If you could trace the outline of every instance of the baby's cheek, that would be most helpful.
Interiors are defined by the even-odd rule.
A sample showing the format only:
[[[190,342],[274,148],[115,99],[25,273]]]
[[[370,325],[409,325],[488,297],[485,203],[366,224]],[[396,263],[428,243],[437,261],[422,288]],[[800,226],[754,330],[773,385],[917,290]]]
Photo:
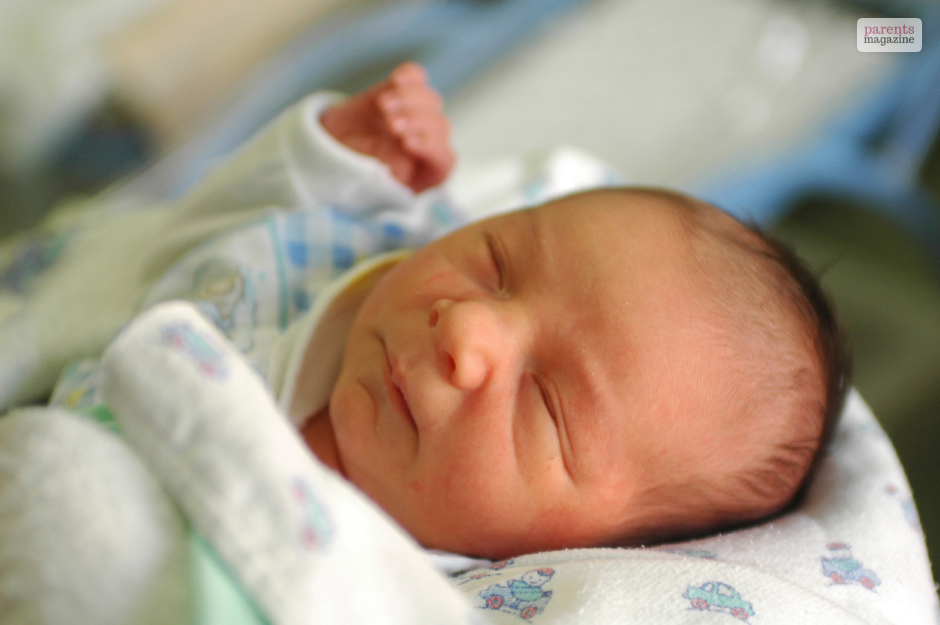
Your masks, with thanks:
[[[418,526],[408,529],[421,542],[427,546],[448,551],[492,557],[519,552],[519,545],[526,545],[526,535],[530,530],[533,510],[520,493],[502,488],[492,481],[481,481],[479,474],[468,480],[464,475],[444,480],[422,492],[422,500],[426,506],[422,514],[417,518]]]
[[[341,376],[330,398],[329,415],[332,423],[338,451],[342,461],[347,470],[353,467],[363,468],[371,456],[367,447],[368,439],[367,435],[371,431],[370,424],[375,422],[376,407],[372,397],[358,384],[344,384]]]
[[[455,528],[462,526],[481,527],[490,524],[500,516],[519,517],[517,504],[525,506],[525,494],[518,488],[513,474],[506,470],[501,462],[467,454],[447,457],[447,462],[440,462],[436,469],[420,473],[426,478],[415,480],[412,486],[413,492],[423,500],[435,516],[442,519],[448,518]]]

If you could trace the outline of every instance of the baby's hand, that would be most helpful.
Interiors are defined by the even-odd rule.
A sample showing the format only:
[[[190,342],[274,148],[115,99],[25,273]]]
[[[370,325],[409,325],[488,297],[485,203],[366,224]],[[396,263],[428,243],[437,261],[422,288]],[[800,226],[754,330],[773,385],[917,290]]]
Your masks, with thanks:
[[[378,159],[389,167],[394,177],[417,193],[443,182],[456,160],[449,144],[450,125],[443,113],[441,96],[427,83],[427,74],[419,64],[409,62],[398,66],[386,80],[330,108],[321,115],[320,122],[331,135],[351,149]]]

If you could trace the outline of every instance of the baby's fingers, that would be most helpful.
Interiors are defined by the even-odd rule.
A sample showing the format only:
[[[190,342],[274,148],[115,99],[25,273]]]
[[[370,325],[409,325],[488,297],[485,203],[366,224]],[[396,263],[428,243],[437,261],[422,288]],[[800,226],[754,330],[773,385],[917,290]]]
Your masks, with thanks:
[[[419,157],[427,154],[427,150],[432,150],[436,147],[449,147],[450,125],[447,119],[441,115],[436,117],[398,118],[402,123],[398,125],[398,130],[392,132],[407,151]]]
[[[385,116],[385,124],[390,134],[407,144],[409,138],[424,137],[428,139],[439,138],[448,139],[450,126],[448,120],[440,113],[429,113],[410,111],[401,111]]]
[[[425,69],[417,63],[413,62],[405,62],[395,68],[389,75],[388,82],[394,86],[417,85],[427,85],[427,74]]]
[[[389,122],[401,117],[430,117],[442,115],[443,101],[440,95],[434,90],[426,85],[405,85],[385,90],[378,98],[379,109]]]
[[[454,165],[455,157],[450,145],[449,138],[450,129],[447,120],[442,117],[437,125],[429,125],[420,133],[408,134],[401,139],[404,150],[416,159],[417,167],[415,171],[412,186],[417,192],[437,185],[444,181]]]
[[[408,185],[417,192],[438,184],[444,180],[452,167],[455,159],[449,143],[450,125],[443,112],[443,101],[439,93],[427,84],[427,75],[422,67],[413,63],[405,63],[394,70],[377,98],[377,104],[387,132],[398,140],[404,153],[413,157],[415,166]]]

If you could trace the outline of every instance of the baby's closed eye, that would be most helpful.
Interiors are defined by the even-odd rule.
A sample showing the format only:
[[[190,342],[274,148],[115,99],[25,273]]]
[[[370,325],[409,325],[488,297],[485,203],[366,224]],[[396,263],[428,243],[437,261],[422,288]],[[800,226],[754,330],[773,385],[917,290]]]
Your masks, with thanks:
[[[492,275],[495,279],[495,285],[494,292],[503,292],[505,287],[505,266],[504,257],[495,236],[488,234],[485,237],[488,258],[490,265],[490,270]]]

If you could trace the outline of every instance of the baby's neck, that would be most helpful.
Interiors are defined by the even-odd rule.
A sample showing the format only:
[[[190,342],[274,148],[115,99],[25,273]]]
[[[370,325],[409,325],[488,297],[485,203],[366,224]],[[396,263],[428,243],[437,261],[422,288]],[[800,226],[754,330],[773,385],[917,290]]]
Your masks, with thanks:
[[[302,427],[300,433],[307,446],[319,460],[345,477],[336,446],[332,423],[329,417],[328,407],[325,407],[310,417]]]

